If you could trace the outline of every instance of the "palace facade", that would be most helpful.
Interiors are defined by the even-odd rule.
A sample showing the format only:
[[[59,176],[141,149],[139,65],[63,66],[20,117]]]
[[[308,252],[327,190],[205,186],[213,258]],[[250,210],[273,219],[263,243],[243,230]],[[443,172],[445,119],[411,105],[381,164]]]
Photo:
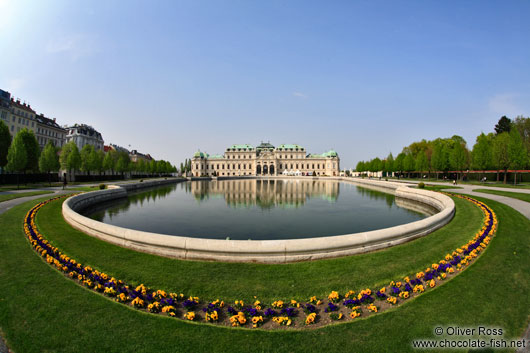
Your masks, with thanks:
[[[307,176],[338,176],[340,169],[340,160],[337,152],[331,150],[322,154],[308,154],[305,148],[298,145],[282,145],[275,147],[269,143],[261,143],[257,148],[247,144],[241,145],[233,145],[227,149],[223,155],[212,155],[199,151],[195,153],[192,159],[192,176],[273,176],[284,175]]]

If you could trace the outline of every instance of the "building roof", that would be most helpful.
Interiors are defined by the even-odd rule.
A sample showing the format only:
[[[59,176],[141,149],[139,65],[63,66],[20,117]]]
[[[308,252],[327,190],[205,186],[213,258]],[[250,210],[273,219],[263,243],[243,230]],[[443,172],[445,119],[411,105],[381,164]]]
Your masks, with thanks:
[[[88,125],[84,124],[77,124],[77,123],[72,126],[66,127],[68,129],[76,129],[79,134],[90,136],[93,136],[97,138],[103,139],[100,133],[92,127]]]
[[[261,142],[261,144],[255,148],[258,150],[269,149],[274,149],[275,147],[271,144],[268,142],[267,143]]]
[[[335,151],[334,150],[330,150],[330,151],[320,154],[309,154],[308,157],[311,158],[325,158],[329,157],[333,158],[334,157],[338,157],[338,153]]]
[[[225,158],[224,155],[208,155],[208,157],[206,158],[211,159],[221,159]]]
[[[11,104],[12,106],[29,112],[34,113],[36,112],[31,108],[31,107],[29,104],[23,103],[20,102],[20,98],[15,101],[12,97],[11,99]]]
[[[306,150],[301,146],[296,144],[280,144],[276,149],[276,150],[281,151],[291,150],[296,151],[302,151]]]
[[[61,130],[65,131],[67,130],[63,128],[58,124],[57,124],[55,119],[51,119],[46,117],[42,114],[36,116],[36,119],[39,124],[46,125],[46,126]]]
[[[207,158],[210,156],[207,153],[199,151],[195,152],[195,153],[193,157],[196,158]]]
[[[235,144],[228,148],[227,147],[227,151],[234,150],[232,151],[237,151],[241,150],[246,151],[250,151],[254,149],[255,148],[251,145],[247,144]]]

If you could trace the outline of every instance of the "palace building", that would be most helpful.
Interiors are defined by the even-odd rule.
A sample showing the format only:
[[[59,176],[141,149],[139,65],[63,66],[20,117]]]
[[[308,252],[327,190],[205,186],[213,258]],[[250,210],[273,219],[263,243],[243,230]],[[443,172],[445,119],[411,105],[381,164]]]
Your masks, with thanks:
[[[192,173],[194,177],[207,176],[275,176],[281,175],[306,176],[338,176],[340,169],[340,160],[337,152],[331,150],[322,154],[308,154],[305,148],[298,145],[282,145],[275,147],[269,143],[261,143],[257,148],[247,144],[239,145],[233,145],[227,149],[223,155],[212,155],[199,151],[195,153],[192,159]]]

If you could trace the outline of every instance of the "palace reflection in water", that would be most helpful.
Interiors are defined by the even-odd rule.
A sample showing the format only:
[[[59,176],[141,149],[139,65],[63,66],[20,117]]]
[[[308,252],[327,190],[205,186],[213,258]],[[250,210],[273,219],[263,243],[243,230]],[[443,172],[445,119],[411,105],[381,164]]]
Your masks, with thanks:
[[[329,180],[262,180],[243,179],[239,180],[193,181],[133,193],[126,198],[102,204],[90,210],[89,217],[109,224],[146,231],[172,235],[221,239],[278,239],[301,238],[347,234],[383,228],[411,222],[425,217],[431,211],[414,204],[410,205],[403,200],[397,199],[392,195],[350,184]]]
[[[311,198],[317,197],[334,203],[338,197],[341,183],[318,180],[253,180],[247,179],[241,180],[197,181],[186,185],[197,200],[202,200],[212,197],[223,197],[228,205],[239,206],[251,206],[255,205],[262,208],[283,207],[297,207],[303,205]]]

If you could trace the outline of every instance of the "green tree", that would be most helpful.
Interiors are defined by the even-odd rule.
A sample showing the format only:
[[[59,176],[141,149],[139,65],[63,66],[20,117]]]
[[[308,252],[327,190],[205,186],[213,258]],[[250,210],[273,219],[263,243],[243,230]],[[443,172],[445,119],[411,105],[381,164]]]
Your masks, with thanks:
[[[377,157],[372,160],[371,169],[371,171],[375,173],[381,171],[382,171],[382,163],[380,158]]]
[[[20,172],[25,170],[27,163],[27,154],[26,149],[24,144],[23,135],[17,134],[9,148],[7,158],[8,162],[7,165],[7,169],[14,172]],[[17,188],[19,188],[19,174],[17,173]]]
[[[406,156],[405,153],[401,152],[403,153],[398,154],[394,162],[394,170],[399,173],[398,176],[403,172],[404,168],[404,160]]]
[[[90,157],[93,159],[94,163],[94,170],[98,171],[100,176],[104,170],[103,167],[103,162],[105,155],[104,151],[102,150],[97,150],[99,151],[94,151],[95,156]]]
[[[8,158],[7,158],[10,145],[11,145],[12,139],[8,126],[2,121],[0,119],[0,169],[5,167],[6,166],[8,162]]]
[[[510,165],[510,160],[509,156],[508,147],[510,140],[510,136],[508,132],[504,132],[495,136],[493,143],[492,149],[493,165],[497,171],[497,181],[499,181],[499,171],[504,169],[504,183],[506,183],[507,177],[507,170]]]
[[[504,132],[510,132],[512,121],[508,118],[506,116],[502,116],[499,120],[494,129],[497,135],[501,134]]]
[[[429,167],[429,162],[428,164],[427,156],[425,151],[421,152],[419,152],[416,158],[415,163],[415,170],[421,172],[428,171]]]
[[[103,169],[106,171],[111,171],[111,172],[113,176],[116,165],[116,153],[113,149],[105,154],[105,156],[103,160]]]
[[[407,177],[410,178],[410,172],[414,171],[415,167],[415,162],[412,153],[407,153],[403,161],[403,168],[407,173]]]
[[[482,133],[478,136],[477,136],[475,145],[474,145],[471,153],[472,167],[475,170],[485,170],[491,167],[492,159],[492,148],[493,134],[486,135]]]
[[[51,187],[51,172],[55,172],[59,171],[60,167],[59,158],[57,154],[57,149],[51,141],[49,141],[44,148],[41,153],[39,160],[39,168],[41,172],[47,173],[50,185]]]
[[[451,168],[459,172],[461,180],[463,176],[463,169],[467,169],[468,163],[469,157],[468,159],[469,154],[465,144],[466,143],[456,142],[451,151],[449,156],[450,164]]]
[[[95,159],[96,155],[94,153],[95,151],[92,145],[88,144],[82,147],[80,154],[81,156],[81,170],[89,174],[90,176],[90,172],[96,169],[96,163]]]
[[[26,161],[26,165],[23,171],[26,173],[26,171],[34,172],[38,172],[39,168],[39,164],[40,148],[37,140],[33,131],[24,128],[17,133],[17,135],[21,135],[26,151],[27,160]]]
[[[116,164],[116,171],[122,174],[122,176],[123,176],[125,172],[129,171],[130,165],[129,167],[130,162],[130,158],[128,153],[123,151],[119,152],[118,151],[118,156]]]
[[[431,167],[435,170],[438,180],[439,172],[443,172],[448,170],[449,165],[447,155],[447,151],[445,147],[445,143],[440,139],[434,142],[433,152],[431,159]]]
[[[528,162],[529,161],[530,163],[530,118],[526,118],[522,116],[519,116],[515,118],[514,123],[515,128],[520,132],[521,138],[526,149]]]
[[[509,159],[509,165],[510,169],[516,170],[525,168],[527,164],[528,160],[527,153],[519,132],[516,128],[512,128],[509,134],[510,138],[507,146]],[[514,180],[514,184],[518,183],[517,182],[517,173],[515,170]]]
[[[365,170],[365,166],[363,161],[359,161],[356,166],[356,171],[360,173],[364,172]]]
[[[394,171],[394,158],[391,152],[389,154],[386,159],[385,167],[385,171],[387,174],[388,175]]]

